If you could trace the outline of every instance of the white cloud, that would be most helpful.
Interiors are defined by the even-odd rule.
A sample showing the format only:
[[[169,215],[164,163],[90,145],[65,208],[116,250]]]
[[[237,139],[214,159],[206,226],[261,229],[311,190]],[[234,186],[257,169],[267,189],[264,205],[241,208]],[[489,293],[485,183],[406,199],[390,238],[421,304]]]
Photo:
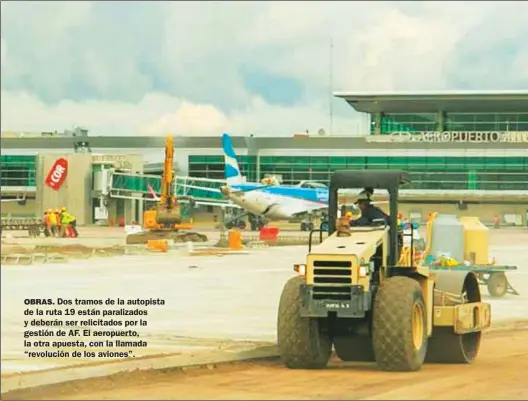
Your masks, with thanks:
[[[2,64],[7,61],[6,56],[7,58],[7,45],[3,37],[0,37],[0,45],[1,59],[0,59]]]
[[[316,106],[296,107],[283,107],[271,106],[258,97],[252,98],[246,108],[227,114],[210,104],[195,104],[163,94],[155,93],[147,94],[138,104],[106,101],[89,101],[81,102],[63,101],[55,105],[48,105],[24,93],[2,92],[2,131],[32,132],[71,129],[78,125],[88,128],[93,135],[115,135],[119,136],[140,135],[163,135],[169,133],[177,135],[213,136],[227,131],[234,135],[282,135],[289,136],[295,133],[301,133],[308,129],[312,134],[322,128],[329,132],[329,117],[327,111]],[[341,132],[358,132],[368,128],[366,121],[356,118],[336,118],[333,125]]]
[[[290,2],[256,2],[92,3],[88,2],[40,3],[2,3],[2,130],[59,130],[81,124],[97,135],[164,134],[168,131],[184,135],[213,135],[225,130],[237,135],[289,135],[294,132],[330,130],[328,103],[330,88],[330,38],[333,42],[333,90],[385,90],[456,89],[459,85],[474,88],[528,88],[528,72],[526,68],[528,27],[524,20],[528,12],[527,2]],[[245,84],[243,66],[292,79],[304,90],[302,95],[288,106],[272,104]],[[334,133],[354,133],[368,129],[365,121],[336,98]],[[268,91],[287,91],[286,87],[268,87]]]

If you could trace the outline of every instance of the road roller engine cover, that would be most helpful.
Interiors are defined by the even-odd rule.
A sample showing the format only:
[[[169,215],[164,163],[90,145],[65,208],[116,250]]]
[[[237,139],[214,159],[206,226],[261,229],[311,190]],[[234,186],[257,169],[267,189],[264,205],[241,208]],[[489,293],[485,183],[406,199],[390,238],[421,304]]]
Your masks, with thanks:
[[[312,248],[311,243],[305,263],[293,266],[297,274],[285,283],[279,304],[277,333],[279,351],[284,364],[289,368],[312,369],[324,368],[327,364],[333,348],[339,358],[345,361],[375,361],[380,369],[390,371],[418,371],[424,362],[471,363],[478,354],[482,330],[490,326],[491,309],[489,304],[481,302],[481,295],[476,275],[470,271],[432,271],[415,250],[411,230],[410,241],[402,241],[402,233],[397,224],[399,187],[411,181],[404,171],[337,171],[332,175],[329,190],[329,213],[328,238]],[[338,218],[338,189],[386,189],[389,194],[389,224],[376,222],[372,227],[348,227]]]

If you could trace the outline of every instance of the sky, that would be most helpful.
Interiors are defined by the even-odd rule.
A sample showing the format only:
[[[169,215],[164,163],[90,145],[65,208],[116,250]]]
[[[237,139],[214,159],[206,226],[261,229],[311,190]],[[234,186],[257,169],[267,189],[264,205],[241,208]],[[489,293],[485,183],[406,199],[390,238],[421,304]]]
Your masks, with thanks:
[[[1,2],[1,131],[62,131],[78,126],[88,129],[91,135],[183,135],[206,136],[228,132],[233,135],[286,136],[307,131],[314,134],[321,129],[333,135],[364,135],[369,126],[365,116],[355,112],[344,100],[331,98],[332,91],[460,90],[471,89],[528,89],[528,2],[380,2],[286,2],[124,2],[39,2]]]

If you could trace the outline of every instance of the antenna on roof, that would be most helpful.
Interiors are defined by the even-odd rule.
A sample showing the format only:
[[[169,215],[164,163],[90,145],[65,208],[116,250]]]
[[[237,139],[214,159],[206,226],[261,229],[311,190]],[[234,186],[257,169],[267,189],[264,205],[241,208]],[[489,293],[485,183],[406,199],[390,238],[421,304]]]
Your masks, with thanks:
[[[329,124],[330,130],[330,135],[333,135],[333,96],[332,92],[333,84],[333,40],[331,35],[330,39],[329,58],[329,114],[330,126]]]

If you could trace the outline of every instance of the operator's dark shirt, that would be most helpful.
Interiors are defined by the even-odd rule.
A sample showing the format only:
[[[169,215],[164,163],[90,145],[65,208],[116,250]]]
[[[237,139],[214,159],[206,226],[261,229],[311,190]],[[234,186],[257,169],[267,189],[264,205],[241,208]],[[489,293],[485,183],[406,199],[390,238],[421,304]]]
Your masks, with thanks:
[[[358,219],[350,221],[350,226],[374,226],[383,225],[383,222],[374,222],[374,220],[380,219],[384,219],[384,220],[388,226],[390,224],[389,220],[389,216],[384,213],[381,209],[371,204],[369,204],[366,208],[364,212],[361,213],[361,217]]]

